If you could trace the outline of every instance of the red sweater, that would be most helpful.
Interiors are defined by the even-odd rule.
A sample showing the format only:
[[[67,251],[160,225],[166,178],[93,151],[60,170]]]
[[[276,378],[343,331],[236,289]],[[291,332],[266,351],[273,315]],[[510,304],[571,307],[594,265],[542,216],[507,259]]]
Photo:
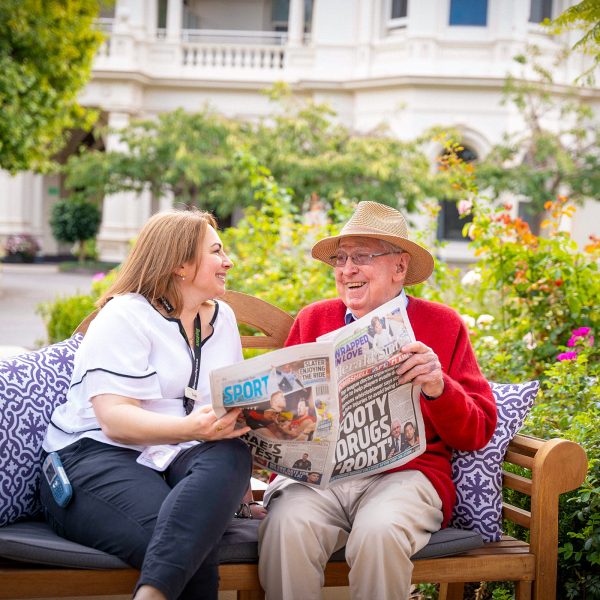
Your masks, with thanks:
[[[451,474],[451,460],[452,449],[467,450],[481,449],[490,439],[496,426],[496,405],[489,385],[482,374],[476,360],[465,325],[459,315],[449,307],[421,299],[410,297],[407,309],[408,316],[417,339],[433,349],[441,362],[444,381],[444,390],[441,396],[433,400],[428,400],[421,396],[421,406],[425,425],[426,451],[405,465],[392,470],[420,470],[430,479],[442,501],[445,527],[450,519],[456,496]],[[344,326],[346,307],[339,298],[317,302],[302,309],[295,320],[285,345],[289,346],[316,341],[319,336]]]

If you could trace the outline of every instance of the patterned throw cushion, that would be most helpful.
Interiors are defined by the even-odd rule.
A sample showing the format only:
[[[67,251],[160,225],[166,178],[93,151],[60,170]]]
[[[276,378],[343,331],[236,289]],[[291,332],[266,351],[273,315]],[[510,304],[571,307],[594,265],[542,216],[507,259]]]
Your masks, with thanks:
[[[486,542],[498,541],[502,534],[502,464],[509,443],[521,427],[533,404],[539,388],[539,381],[533,381],[521,384],[504,384],[490,383],[496,400],[498,418],[495,432],[489,443],[481,450],[469,452],[455,450],[452,461],[452,474],[456,487],[457,499],[450,525],[459,528],[479,531]]]
[[[40,510],[36,492],[40,473],[40,460],[41,446],[49,420],[55,406],[64,403],[72,371],[74,354],[83,337],[79,334],[69,339],[33,352],[10,358],[0,362],[0,527],[22,518],[35,516]]]

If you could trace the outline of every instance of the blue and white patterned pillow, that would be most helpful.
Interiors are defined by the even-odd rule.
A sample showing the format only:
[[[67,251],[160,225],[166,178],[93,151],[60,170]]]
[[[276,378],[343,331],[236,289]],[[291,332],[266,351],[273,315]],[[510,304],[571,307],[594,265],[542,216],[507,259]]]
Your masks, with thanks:
[[[36,351],[10,358],[0,362],[0,527],[23,518],[34,517],[40,510],[37,489],[41,469],[40,464],[41,445],[52,413],[55,407],[65,402],[72,372],[74,355],[83,337],[79,333],[72,338]]]
[[[454,451],[452,462],[452,475],[456,487],[457,499],[450,525],[458,528],[479,531],[485,542],[498,541],[502,534],[502,464],[509,443],[521,427],[533,404],[539,388],[539,381],[533,381],[521,384],[490,384],[496,401],[498,417],[496,429],[489,443],[481,450],[468,452],[464,451]]]

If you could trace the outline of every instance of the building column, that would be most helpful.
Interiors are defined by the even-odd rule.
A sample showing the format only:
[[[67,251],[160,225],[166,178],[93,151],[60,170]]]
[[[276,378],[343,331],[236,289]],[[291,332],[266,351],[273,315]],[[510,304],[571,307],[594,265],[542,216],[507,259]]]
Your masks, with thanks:
[[[0,203],[0,246],[4,244],[7,237],[12,234],[19,234],[24,233],[34,235],[39,243],[43,246],[45,233],[49,230],[49,226],[42,217],[41,212],[44,176],[29,171],[25,172],[20,172],[13,176],[6,171],[0,169],[0,197],[7,200]],[[48,253],[48,248],[42,247],[42,251]]]
[[[355,77],[365,77],[369,76],[370,72],[372,48],[372,41],[374,38],[373,23],[373,19],[375,8],[372,0],[359,0],[358,5],[358,20]]]
[[[168,40],[175,41],[180,41],[182,28],[183,6],[183,0],[168,0],[167,11],[167,29],[166,36]]]
[[[149,191],[138,194],[131,192],[122,192],[106,196],[103,201],[102,222],[99,234],[97,238],[97,247],[102,260],[114,262],[120,262],[128,253],[131,241],[136,237],[142,226],[151,214],[152,208]],[[111,112],[108,117],[108,126],[112,131],[108,134],[106,142],[106,152],[114,151],[127,152],[128,148],[120,139],[118,130],[129,126],[130,116],[126,113]]]
[[[288,25],[288,46],[302,46],[304,39],[304,0],[290,0],[289,6]]]
[[[145,21],[145,25],[146,33],[151,39],[155,38],[157,34],[158,24],[158,0],[147,0],[148,3],[146,7]]]

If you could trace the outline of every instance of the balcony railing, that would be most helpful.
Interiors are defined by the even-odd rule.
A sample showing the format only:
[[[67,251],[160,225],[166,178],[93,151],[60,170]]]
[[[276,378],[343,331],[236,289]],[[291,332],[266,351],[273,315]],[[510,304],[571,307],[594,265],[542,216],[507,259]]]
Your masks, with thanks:
[[[272,72],[281,70],[285,68],[288,36],[287,32],[235,30],[182,29],[181,34],[179,56],[180,65],[188,70],[189,68],[258,70]],[[144,56],[145,52],[131,54],[133,46],[116,41],[122,39],[122,34],[115,31],[115,20],[108,18],[97,19],[97,27],[105,33],[105,39],[98,51],[98,58],[109,61],[104,67],[114,62],[123,65],[123,61],[136,55]],[[158,28],[154,35],[142,40],[137,40],[132,43],[145,45],[150,53],[155,52],[154,56],[165,56],[160,49],[168,39],[167,32],[164,28]]]
[[[285,65],[285,48],[276,46],[238,45],[229,45],[201,43],[183,43],[183,65],[188,67],[229,68],[247,69],[278,70],[283,69]]]
[[[264,31],[248,30],[219,30],[197,29],[182,29],[182,41],[185,43],[238,45],[283,46],[287,41],[288,36],[287,32]]]

